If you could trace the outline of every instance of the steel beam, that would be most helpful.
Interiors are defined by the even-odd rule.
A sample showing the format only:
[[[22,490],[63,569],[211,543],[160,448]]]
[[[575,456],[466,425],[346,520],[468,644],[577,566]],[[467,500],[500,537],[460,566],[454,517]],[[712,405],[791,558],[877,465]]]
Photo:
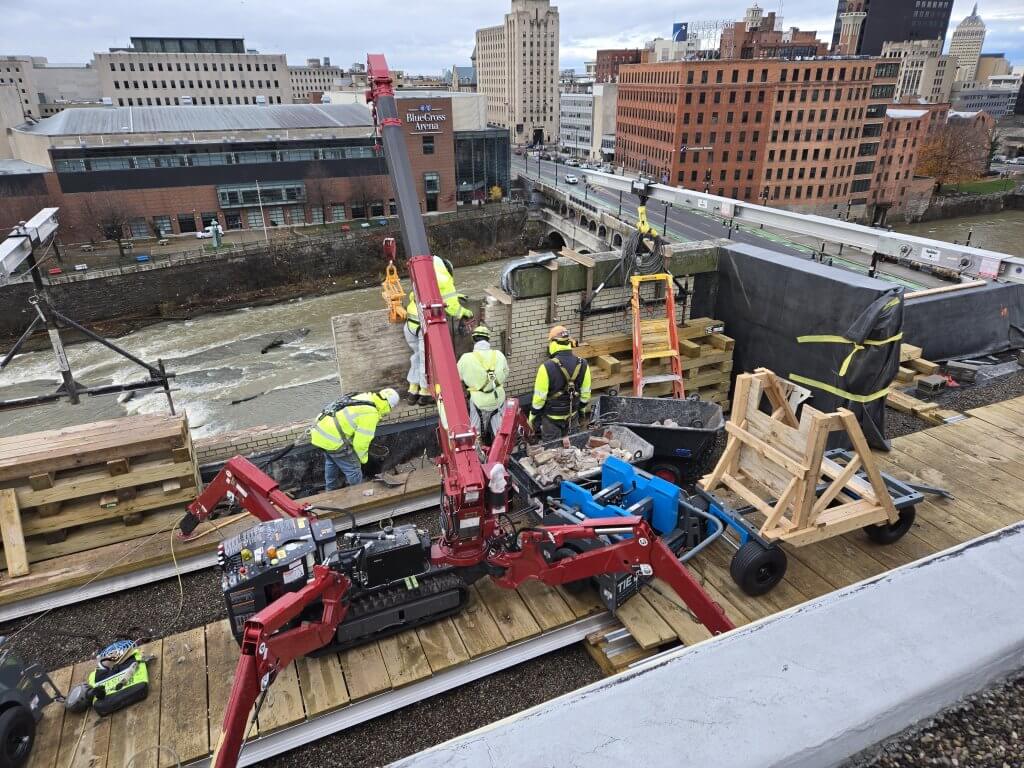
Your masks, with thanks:
[[[681,209],[708,214],[732,221],[739,226],[763,226],[859,249],[865,252],[921,265],[990,278],[1009,272],[1010,268],[1024,265],[1024,259],[997,252],[959,244],[919,237],[820,216],[793,212],[699,192],[596,171],[581,171],[587,182],[620,192],[635,193],[639,184],[651,199],[671,204]]]
[[[52,207],[43,209],[28,221],[14,229],[6,239],[0,242],[0,285],[6,284],[12,274],[31,254],[34,248],[45,242],[57,231],[58,225],[57,214],[60,209]]]

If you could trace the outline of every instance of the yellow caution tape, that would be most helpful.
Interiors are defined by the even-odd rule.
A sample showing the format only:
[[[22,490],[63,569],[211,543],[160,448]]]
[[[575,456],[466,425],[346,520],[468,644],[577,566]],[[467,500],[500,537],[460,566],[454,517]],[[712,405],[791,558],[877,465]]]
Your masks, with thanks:
[[[867,339],[859,343],[838,335],[807,335],[797,337],[798,343],[824,343],[847,344],[852,345],[852,349],[840,366],[839,375],[844,377],[855,354],[867,346],[884,346],[899,341],[904,337],[901,332],[884,340],[875,340]]]
[[[788,378],[793,381],[799,383],[828,392],[853,402],[864,403],[872,402],[887,396],[890,390],[889,386],[872,394],[864,395],[856,394],[822,382],[806,377],[791,373]]]

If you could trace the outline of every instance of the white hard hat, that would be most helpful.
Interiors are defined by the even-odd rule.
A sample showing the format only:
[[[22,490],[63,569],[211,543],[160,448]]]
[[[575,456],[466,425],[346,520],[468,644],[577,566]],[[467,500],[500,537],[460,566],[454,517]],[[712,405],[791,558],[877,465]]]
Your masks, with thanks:
[[[379,395],[387,401],[391,409],[396,408],[400,401],[400,397],[397,391],[391,387],[380,390]]]

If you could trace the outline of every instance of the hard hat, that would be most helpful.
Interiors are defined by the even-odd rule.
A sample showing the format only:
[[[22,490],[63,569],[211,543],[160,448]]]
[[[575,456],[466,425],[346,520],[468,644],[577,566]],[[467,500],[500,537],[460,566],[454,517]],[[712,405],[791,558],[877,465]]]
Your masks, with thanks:
[[[549,341],[570,341],[570,334],[568,329],[562,325],[556,325],[550,329],[548,336]]]
[[[441,257],[442,262],[450,275],[454,275],[454,267],[452,262],[448,258]]]
[[[478,338],[490,340],[491,336],[491,331],[487,326],[480,324],[475,327],[472,332],[472,338],[476,339]]]
[[[397,391],[392,388],[387,388],[380,390],[379,395],[388,402],[390,408],[392,409],[396,408],[400,401],[400,397]]]

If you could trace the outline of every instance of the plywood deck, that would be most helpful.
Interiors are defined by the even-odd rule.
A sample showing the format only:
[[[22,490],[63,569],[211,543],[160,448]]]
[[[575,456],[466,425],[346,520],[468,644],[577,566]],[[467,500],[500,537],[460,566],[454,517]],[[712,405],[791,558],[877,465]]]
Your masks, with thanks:
[[[932,497],[918,506],[915,527],[903,539],[887,548],[870,543],[862,533],[854,533],[801,548],[786,547],[790,565],[784,582],[766,596],[752,599],[739,591],[727,573],[732,550],[721,541],[690,565],[736,625],[748,623],[1024,519],[1024,397],[1014,401],[971,411],[967,420],[897,439],[892,453],[878,455],[884,470],[898,477],[945,487],[955,495],[954,501]],[[601,610],[595,595],[581,597],[533,583],[508,593],[485,581],[475,585],[470,606],[452,619],[346,652],[297,663],[274,684],[258,720],[258,734],[269,733],[419,680]],[[152,649],[161,659],[150,671],[155,687],[148,700],[104,722],[93,715],[66,715],[58,706],[50,709],[40,727],[37,749],[29,765],[33,768],[65,768],[69,765],[89,765],[93,768],[124,768],[130,755],[160,743],[176,752],[150,750],[133,764],[156,768],[205,757],[215,739],[237,653],[224,621],[159,640]],[[676,642],[694,644],[708,637],[666,585],[656,582],[620,611],[620,618],[644,646],[657,647]],[[69,667],[54,674],[62,683],[73,674]]]

